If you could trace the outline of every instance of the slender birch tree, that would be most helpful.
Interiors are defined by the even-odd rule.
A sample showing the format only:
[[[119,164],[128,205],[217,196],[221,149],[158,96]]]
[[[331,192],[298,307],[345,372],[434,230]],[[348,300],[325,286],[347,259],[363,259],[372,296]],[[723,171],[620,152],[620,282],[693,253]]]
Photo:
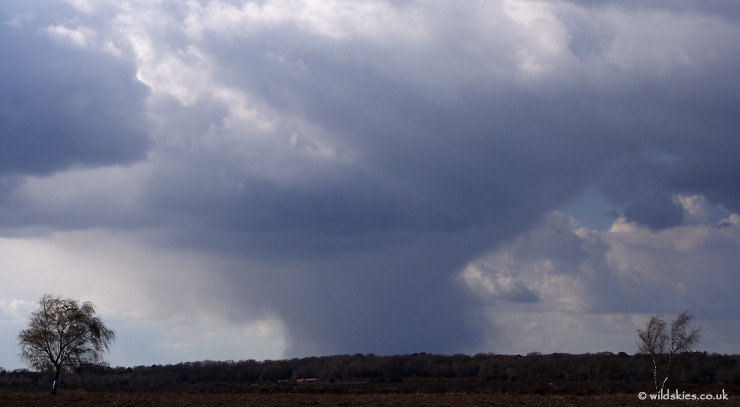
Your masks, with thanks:
[[[656,393],[659,393],[658,384],[660,380],[660,391],[662,392],[676,363],[676,358],[678,354],[689,351],[700,341],[701,329],[690,326],[695,317],[684,310],[676,319],[671,321],[670,331],[663,315],[659,314],[652,317],[647,322],[644,327],[637,330],[639,339],[638,346],[639,351],[650,356]]]

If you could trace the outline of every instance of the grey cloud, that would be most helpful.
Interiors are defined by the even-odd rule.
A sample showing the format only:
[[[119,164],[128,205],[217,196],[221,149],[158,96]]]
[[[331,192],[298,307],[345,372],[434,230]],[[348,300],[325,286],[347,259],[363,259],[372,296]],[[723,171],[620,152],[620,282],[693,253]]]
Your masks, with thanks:
[[[0,47],[4,61],[1,67],[0,98],[0,175],[48,174],[64,169],[128,163],[142,158],[149,148],[143,104],[147,94],[146,88],[136,81],[134,68],[131,64],[100,53],[56,45],[44,35],[37,18],[21,26],[8,25],[13,16],[3,12],[1,18],[0,35],[4,38]]]
[[[740,210],[740,191],[734,186],[740,177],[740,164],[737,159],[736,151],[740,151],[740,141],[737,137],[727,136],[722,137],[723,141],[719,141],[714,133],[702,133],[702,139],[693,144],[691,150],[681,157],[676,166],[676,170],[670,175],[670,183],[684,189],[702,192],[715,202],[720,202],[735,211]],[[712,157],[708,162],[701,157]]]
[[[706,1],[684,0],[659,0],[647,2],[636,0],[563,0],[569,3],[576,4],[582,7],[592,8],[599,7],[613,7],[624,10],[635,9],[649,11],[668,11],[680,13],[703,15],[709,15],[713,17],[735,19],[740,18],[740,10],[735,2],[731,0],[718,0]]]
[[[659,196],[649,193],[645,196],[640,197],[630,203],[626,209],[624,214],[628,219],[639,222],[652,228],[659,229],[679,225],[682,218],[682,214],[679,208],[674,205],[668,194],[664,192]]]
[[[548,210],[563,204],[593,183],[630,219],[657,229],[670,229],[683,219],[671,197],[687,190],[733,207],[737,206],[736,114],[726,106],[736,104],[738,59],[734,54],[738,28],[716,19],[718,30],[699,23],[690,37],[678,36],[686,21],[670,14],[662,20],[667,32],[659,38],[643,37],[618,24],[631,22],[629,9],[614,23],[601,10],[556,14],[549,31],[531,33],[540,26],[519,26],[497,6],[491,6],[491,22],[474,19],[474,9],[435,16],[426,41],[367,38],[354,32],[336,37],[319,35],[300,23],[280,21],[266,27],[255,23],[245,33],[204,29],[200,36],[181,30],[187,10],[148,10],[171,23],[146,32],[152,51],[135,61],[141,77],[150,87],[149,99],[134,78],[135,67],[103,55],[58,49],[25,31],[3,28],[41,54],[10,49],[19,57],[7,68],[11,74],[47,55],[80,56],[63,63],[46,93],[18,86],[23,114],[57,120],[60,128],[85,128],[67,150],[49,150],[44,160],[26,144],[29,160],[7,159],[8,173],[48,173],[66,168],[132,162],[149,150],[145,170],[127,172],[111,186],[134,185],[131,203],[115,216],[83,217],[93,203],[37,201],[50,184],[38,185],[36,195],[21,189],[3,214],[5,225],[44,224],[60,227],[149,227],[159,231],[159,245],[223,255],[234,261],[224,270],[204,270],[223,280],[227,296],[204,289],[199,296],[233,302],[234,318],[254,318],[251,308],[270,309],[286,322],[292,354],[351,352],[449,352],[480,346],[478,329],[464,322],[469,305],[456,273],[472,259],[515,238],[536,224]],[[565,281],[591,261],[593,267],[608,256],[603,240],[584,247],[563,219],[540,235],[526,235],[517,256],[535,261],[554,259],[554,276]],[[535,302],[547,295],[525,281],[507,287],[510,302]],[[71,94],[87,95],[89,102],[67,115],[45,112]],[[103,141],[95,135],[109,126],[114,129]],[[50,102],[38,102],[36,94],[49,95]],[[146,143],[146,130],[155,136],[152,146]],[[570,43],[563,33],[578,31]],[[29,124],[42,138],[50,134]],[[643,18],[636,27],[648,31]],[[717,50],[705,53],[708,42]]]
[[[665,228],[680,225],[682,218],[682,210],[674,203],[671,190],[666,187],[666,179],[671,171],[671,164],[668,159],[656,154],[644,154],[637,157],[631,157],[618,165],[619,170],[611,172],[609,176],[601,182],[600,187],[602,192],[613,205],[623,210],[624,216],[631,221],[636,221],[655,229]]]

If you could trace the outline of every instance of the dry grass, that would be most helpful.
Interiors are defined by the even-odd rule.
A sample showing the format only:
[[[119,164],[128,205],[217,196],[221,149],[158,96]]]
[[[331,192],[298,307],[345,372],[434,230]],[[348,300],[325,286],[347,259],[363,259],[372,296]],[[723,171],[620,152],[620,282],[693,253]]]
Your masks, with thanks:
[[[464,407],[469,406],[604,406],[681,406],[740,405],[740,400],[731,397],[729,401],[719,402],[693,401],[640,401],[636,394],[590,395],[581,396],[569,395],[506,394],[498,393],[480,394],[448,393],[380,394],[376,393],[362,394],[342,394],[272,393],[268,394],[254,393],[164,393],[160,394],[118,393],[63,392],[55,396],[45,392],[29,391],[0,391],[0,406],[80,406],[224,406],[270,406],[279,407],[310,406],[365,407],[388,406]]]

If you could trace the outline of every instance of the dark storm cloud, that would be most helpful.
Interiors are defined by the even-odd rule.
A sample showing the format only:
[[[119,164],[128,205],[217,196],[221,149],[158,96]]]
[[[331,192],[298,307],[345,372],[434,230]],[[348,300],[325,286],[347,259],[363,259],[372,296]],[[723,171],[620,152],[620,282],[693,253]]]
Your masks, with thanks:
[[[220,293],[204,288],[199,297],[232,302],[234,320],[254,318],[254,309],[273,311],[286,325],[292,354],[352,352],[451,352],[477,348],[480,332],[466,321],[467,297],[456,276],[471,259],[525,232],[546,213],[594,184],[627,218],[660,230],[677,225],[683,217],[672,199],[676,193],[692,192],[734,208],[737,204],[737,125],[738,82],[737,27],[713,15],[662,14],[625,8],[571,8],[508,10],[503,3],[480,5],[367,3],[287,3],[276,1],[257,4],[211,2],[123,9],[114,24],[119,45],[129,43],[131,66],[99,52],[52,46],[48,39],[8,25],[2,31],[26,47],[4,45],[15,61],[3,66],[3,74],[18,75],[30,66],[30,80],[16,86],[4,81],[3,135],[18,155],[3,157],[4,173],[44,174],[70,167],[132,162],[148,150],[141,123],[156,139],[144,165],[133,172],[68,174],[15,188],[11,206],[0,213],[11,225],[50,224],[62,228],[146,225],[158,231],[152,245],[183,247],[196,253],[215,253],[231,260],[228,268],[204,271],[223,281]],[[502,302],[536,303],[541,297],[525,284],[501,272],[490,283]],[[48,203],[40,198],[82,179],[81,195]],[[584,250],[572,245],[561,268],[579,264]],[[111,206],[98,217],[82,216],[103,202]],[[382,24],[365,23],[379,7]],[[46,75],[53,80],[39,89],[33,84]],[[145,107],[142,86],[136,76],[151,91]],[[43,142],[64,147],[40,151]],[[25,130],[28,138],[11,138]],[[511,3],[525,8],[536,3]],[[545,243],[536,250],[549,253]]]
[[[411,242],[350,255],[344,255],[321,261],[304,261],[299,269],[289,264],[290,271],[275,289],[279,291],[287,289],[286,295],[272,305],[288,323],[289,343],[288,353],[295,355],[322,354],[340,352],[375,352],[379,353],[416,352],[422,349],[433,352],[447,352],[476,342],[460,312],[463,306],[461,297],[450,286],[450,280],[443,277],[443,270],[456,267],[452,255],[466,252],[465,248],[451,247],[452,239],[436,239],[421,236]]]
[[[657,227],[677,224],[681,213],[671,204],[671,194],[683,190],[720,196],[711,186],[722,182],[725,195],[734,190],[724,183],[737,178],[733,131],[738,125],[732,106],[739,106],[737,77],[730,72],[738,66],[737,56],[716,51],[732,49],[731,40],[713,29],[683,38],[676,46],[700,67],[683,66],[670,54],[654,56],[654,61],[635,60],[633,67],[606,66],[599,86],[577,81],[561,87],[556,81],[560,73],[553,75],[553,81],[530,92],[508,83],[479,81],[458,86],[452,103],[440,103],[424,94],[416,84],[387,74],[409,68],[405,65],[394,66],[394,59],[379,64],[374,46],[350,41],[324,45],[316,38],[311,46],[281,49],[286,60],[301,61],[302,70],[289,69],[266,58],[265,39],[228,43],[231,48],[223,48],[215,38],[207,47],[219,51],[215,56],[227,67],[239,53],[245,61],[262,61],[245,66],[237,83],[290,108],[292,103],[311,119],[344,138],[338,143],[348,143],[361,151],[377,179],[392,179],[411,190],[408,196],[426,196],[440,210],[427,218],[462,227],[481,223],[494,214],[507,218],[503,211],[534,204],[521,212],[537,212],[536,205],[554,205],[588,182],[610,171],[601,188],[632,219]],[[591,55],[587,62],[599,61],[618,40],[608,24],[574,25],[582,16],[564,15],[563,23],[576,38],[592,39],[598,45],[576,45],[577,53]],[[410,59],[403,62],[435,73],[436,65]],[[671,41],[669,33],[678,27],[668,25],[656,43]],[[454,40],[467,41],[444,27],[437,29]],[[719,41],[707,50],[702,44],[706,35]],[[660,154],[678,161],[674,163],[653,163]],[[427,85],[432,88],[445,84],[442,78]],[[627,49],[627,53],[638,57],[641,51]],[[406,213],[420,213],[425,208],[414,208]],[[438,64],[451,64],[445,58]],[[505,47],[501,59],[507,60]],[[703,158],[713,156],[711,164]]]
[[[459,85],[450,100],[439,100],[417,85],[388,73],[408,68],[375,61],[377,50],[365,44],[313,38],[311,44],[281,48],[281,61],[271,57],[269,44],[286,40],[278,34],[224,42],[217,36],[207,37],[202,47],[211,51],[219,66],[239,66],[240,75],[230,79],[289,114],[300,115],[321,126],[333,144],[358,155],[353,163],[329,162],[327,174],[303,182],[280,185],[234,174],[243,184],[245,193],[203,195],[223,202],[185,198],[195,185],[215,185],[221,171],[235,170],[227,160],[213,167],[196,165],[200,174],[173,180],[159,190],[163,197],[172,197],[167,206],[196,214],[205,224],[234,226],[234,233],[208,238],[209,244],[228,245],[251,256],[267,257],[270,270],[284,270],[265,292],[282,292],[278,297],[259,298],[284,317],[291,340],[290,354],[369,351],[384,353],[415,350],[447,351],[461,345],[475,347],[476,330],[465,323],[462,296],[450,284],[450,275],[468,259],[527,228],[546,209],[555,207],[592,182],[599,182],[607,196],[632,219],[659,229],[681,221],[681,212],[671,200],[672,154],[690,157],[694,129],[713,132],[735,118],[705,107],[704,102],[721,103],[724,91],[709,95],[699,90],[710,77],[680,68],[665,78],[648,65],[643,71],[618,70],[606,76],[613,82],[594,89],[586,83],[545,83],[530,91],[515,84],[494,81]],[[253,273],[234,277],[249,286]],[[703,93],[705,101],[694,101],[687,95]],[[722,58],[714,64],[737,61]]]
[[[39,24],[41,17],[12,15],[4,6],[0,15],[0,48],[3,58],[0,68],[0,148],[0,175],[47,174],[70,168],[129,163],[142,158],[148,149],[149,141],[146,133],[143,103],[148,91],[136,80],[133,66],[114,57],[77,47],[73,44],[65,45],[56,44]]]

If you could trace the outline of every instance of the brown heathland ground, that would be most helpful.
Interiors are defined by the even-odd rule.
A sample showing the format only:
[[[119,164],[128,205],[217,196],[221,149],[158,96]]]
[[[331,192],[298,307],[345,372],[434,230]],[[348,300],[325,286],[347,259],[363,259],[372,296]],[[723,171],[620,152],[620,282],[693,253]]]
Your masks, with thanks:
[[[80,392],[75,391],[63,392],[55,396],[47,392],[31,391],[0,391],[0,406],[77,406],[81,407],[94,406],[248,406],[273,406],[277,407],[312,406],[329,406],[346,407],[365,406],[369,407],[390,406],[464,407],[471,406],[606,406],[679,406],[740,405],[740,400],[735,396],[726,401],[640,401],[636,394],[582,395],[499,394],[431,393],[401,394],[397,393],[377,394],[318,394],[296,393],[163,393],[159,394]]]

